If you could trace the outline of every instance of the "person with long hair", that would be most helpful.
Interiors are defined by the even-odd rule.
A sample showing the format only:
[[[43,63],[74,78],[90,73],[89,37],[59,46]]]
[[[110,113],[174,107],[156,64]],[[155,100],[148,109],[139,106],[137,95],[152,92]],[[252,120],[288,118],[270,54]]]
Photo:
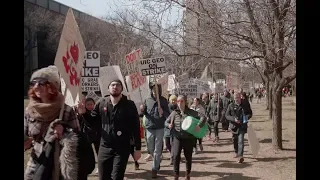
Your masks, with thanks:
[[[165,127],[165,131],[164,135],[165,141],[165,145],[167,149],[170,153],[170,165],[173,165],[173,155],[172,151],[173,137],[171,131],[168,127]],[[177,96],[175,95],[171,95],[169,98],[169,110],[171,114],[176,108],[177,110]]]
[[[76,133],[79,129],[79,125],[74,109],[64,103],[64,97],[58,90],[60,86],[60,79],[56,67],[50,66],[49,67],[43,68],[33,73],[30,80],[30,87],[28,93],[29,99],[29,103],[26,108],[24,119],[24,135],[29,137],[32,141],[29,146],[25,146],[25,150],[32,148],[31,155],[27,164],[24,177],[25,180],[34,180],[51,179],[53,175],[57,174],[64,179],[73,180],[82,179],[78,170],[78,165],[79,161],[77,157],[78,137]],[[54,153],[60,154],[60,169],[55,169]],[[64,106],[62,119],[59,119],[60,109]],[[54,152],[57,148],[60,152]],[[54,142],[58,140],[59,144]],[[60,170],[60,174],[56,172]],[[57,144],[60,147],[56,147]]]
[[[174,179],[177,180],[179,179],[179,177],[181,154],[182,149],[183,149],[186,162],[186,180],[190,180],[190,176],[192,164],[192,154],[194,145],[196,142],[196,137],[189,133],[183,130],[182,129],[181,125],[184,120],[187,116],[191,116],[200,120],[199,124],[195,128],[195,132],[199,131],[201,127],[205,125],[206,119],[202,114],[189,108],[186,103],[186,97],[183,95],[178,95],[177,102],[178,108],[172,112],[166,121],[166,127],[172,129],[173,138],[174,138],[173,142],[174,144],[173,149]]]
[[[205,113],[205,108],[204,110],[203,106],[200,105],[200,98],[194,98],[193,104],[190,107],[190,109],[194,110],[204,115]],[[197,140],[199,144],[200,151],[203,151],[202,138],[198,138]],[[195,143],[193,153],[196,154],[197,154],[197,143]]]

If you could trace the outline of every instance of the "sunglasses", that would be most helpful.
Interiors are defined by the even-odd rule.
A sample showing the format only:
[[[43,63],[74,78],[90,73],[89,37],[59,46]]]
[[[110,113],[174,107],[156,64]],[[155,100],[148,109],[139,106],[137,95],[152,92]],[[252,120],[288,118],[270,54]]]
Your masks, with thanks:
[[[183,100],[177,100],[177,103],[183,103],[185,101]]]
[[[38,84],[38,86],[43,86],[47,84],[48,84],[48,80],[46,79],[41,79],[43,78],[39,79],[35,79],[30,82],[30,86],[36,86],[34,85]]]

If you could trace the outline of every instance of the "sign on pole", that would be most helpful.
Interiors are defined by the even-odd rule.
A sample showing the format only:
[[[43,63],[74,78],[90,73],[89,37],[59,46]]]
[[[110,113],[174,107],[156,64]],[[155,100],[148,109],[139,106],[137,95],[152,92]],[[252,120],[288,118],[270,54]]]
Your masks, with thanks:
[[[224,88],[223,83],[215,83],[215,93],[223,93]]]
[[[131,83],[127,85],[129,86],[128,89],[134,90],[138,88],[143,84],[146,82],[146,78],[143,76],[141,76],[141,72],[139,71],[138,64],[139,60],[142,59],[142,53],[141,49],[136,49],[138,50],[135,50],[125,56],[126,62],[126,64],[130,80]]]
[[[228,72],[227,75],[227,88],[230,89],[238,89],[239,87],[238,88],[239,84],[239,78],[238,80],[239,76],[238,73],[234,72]]]
[[[58,69],[61,76],[64,80],[67,88],[70,92],[73,102],[76,102],[76,98],[80,96],[79,94],[81,85],[80,81],[81,77],[81,71],[83,66],[83,62],[85,50],[85,48],[79,29],[74,16],[71,7],[68,11],[63,28],[57,52],[55,59],[55,64]]]
[[[157,57],[153,58],[143,59],[139,61],[139,66],[142,76],[147,76],[159,74],[163,74],[166,73],[166,65],[165,58],[163,57]]]
[[[62,92],[65,97],[69,93],[71,98],[70,103],[74,104],[80,99],[81,93],[81,72],[83,65],[83,60],[85,51],[85,47],[77,24],[71,8],[69,8],[66,17],[62,32],[60,39],[59,44],[54,63],[59,71],[61,77],[65,83],[65,88],[63,92]],[[55,173],[52,174],[52,180],[59,180],[60,170],[59,155],[60,149],[58,140],[55,140],[54,159],[54,165]],[[63,103],[60,111],[59,118],[60,120],[63,116],[64,108],[64,103]],[[78,128],[79,126],[78,121],[76,121]],[[63,172],[62,175],[66,175]]]
[[[100,51],[86,51],[85,53],[85,57],[82,70],[82,92],[96,91],[100,91],[98,80],[99,76],[100,62]]]
[[[197,90],[198,88],[196,84],[181,84],[179,88],[180,92],[180,94],[187,95],[188,98],[194,98],[198,97],[198,93]]]

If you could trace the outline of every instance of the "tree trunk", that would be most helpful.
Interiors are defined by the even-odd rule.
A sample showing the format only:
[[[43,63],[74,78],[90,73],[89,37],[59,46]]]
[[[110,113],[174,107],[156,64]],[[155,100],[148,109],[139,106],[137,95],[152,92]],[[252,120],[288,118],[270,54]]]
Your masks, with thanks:
[[[276,150],[281,150],[282,148],[282,93],[280,89],[279,91],[277,87],[273,87],[273,97],[272,101],[273,107],[272,109],[273,113],[272,119],[273,123],[273,132],[272,141],[273,149]]]
[[[266,84],[266,110],[269,110],[269,98],[270,94],[269,89],[270,91],[269,81],[267,81]]]
[[[273,93],[273,88],[269,86],[269,89],[268,94],[269,94],[268,98],[269,104],[268,103],[269,108],[268,106],[269,114],[269,120],[271,120],[273,115],[273,100],[275,99],[272,97],[276,95]],[[269,85],[271,84],[269,81]]]

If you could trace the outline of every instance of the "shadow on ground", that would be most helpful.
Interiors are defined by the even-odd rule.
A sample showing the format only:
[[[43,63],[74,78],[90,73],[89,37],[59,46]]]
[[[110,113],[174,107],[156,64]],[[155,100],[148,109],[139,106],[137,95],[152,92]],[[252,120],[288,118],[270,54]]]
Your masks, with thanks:
[[[263,139],[258,142],[262,143],[272,143],[272,139],[270,138],[265,138],[267,139]],[[282,142],[290,142],[287,140],[282,140]]]
[[[222,163],[216,166],[216,167],[227,168],[245,168],[251,166],[251,164],[249,163],[244,162],[244,163],[228,162],[224,163]]]
[[[197,171],[192,171],[191,174],[191,178],[194,177],[202,177],[204,178],[210,176],[219,176],[218,180],[237,180],[241,179],[252,180],[256,180],[260,178],[244,176],[242,173],[231,173],[217,172]],[[151,176],[151,172],[150,170],[144,171],[142,169],[142,172],[137,171],[136,173],[128,174],[124,175],[130,180],[131,179],[152,179]],[[157,180],[162,180],[173,179],[173,174],[174,174],[173,170],[160,170]],[[180,172],[180,179],[183,177],[185,177],[185,172]]]
[[[258,158],[246,157],[249,159],[254,159],[261,162],[268,162],[281,160],[296,159],[296,157],[283,157],[279,158],[281,157],[277,157],[263,158]]]

